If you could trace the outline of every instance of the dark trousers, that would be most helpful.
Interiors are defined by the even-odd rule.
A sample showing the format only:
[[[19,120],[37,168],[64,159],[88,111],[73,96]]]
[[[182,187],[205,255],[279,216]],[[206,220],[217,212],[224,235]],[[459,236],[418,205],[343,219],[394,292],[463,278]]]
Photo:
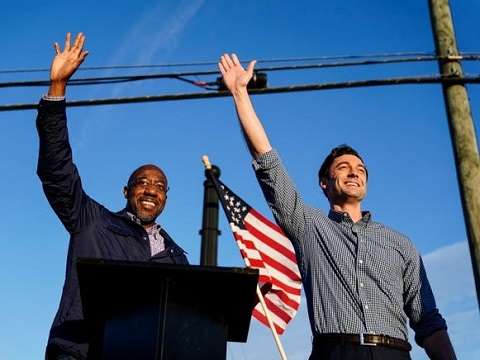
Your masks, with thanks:
[[[369,346],[353,344],[338,344],[324,343],[326,344],[314,345],[309,360],[411,360],[409,352],[390,348],[382,346]]]

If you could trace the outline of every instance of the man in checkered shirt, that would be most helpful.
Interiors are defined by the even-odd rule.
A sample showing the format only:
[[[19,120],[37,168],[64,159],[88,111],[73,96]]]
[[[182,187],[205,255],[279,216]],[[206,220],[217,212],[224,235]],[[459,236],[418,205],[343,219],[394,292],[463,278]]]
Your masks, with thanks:
[[[294,245],[306,295],[310,322],[313,335],[313,344],[310,359],[410,359],[410,346],[406,327],[407,317],[415,334],[415,339],[431,359],[456,359],[447,331],[446,322],[439,313],[419,254],[407,237],[372,220],[370,213],[361,210],[361,203],[366,194],[368,171],[360,155],[351,147],[344,145],[334,148],[319,169],[319,184],[331,204],[328,216],[321,211],[305,204],[286,172],[277,153],[271,146],[262,125],[255,112],[247,91],[247,85],[253,74],[255,62],[251,62],[245,71],[236,55],[225,54],[220,59],[219,66],[225,85],[232,94],[241,126],[254,161],[254,166],[260,185],[277,221]]]

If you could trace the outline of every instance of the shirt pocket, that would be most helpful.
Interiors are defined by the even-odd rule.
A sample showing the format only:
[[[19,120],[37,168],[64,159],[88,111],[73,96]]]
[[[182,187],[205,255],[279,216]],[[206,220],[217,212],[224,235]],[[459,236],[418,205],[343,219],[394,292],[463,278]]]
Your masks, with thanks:
[[[388,289],[392,292],[401,295],[403,292],[404,285],[403,276],[403,270],[405,266],[403,257],[399,250],[392,246],[386,245],[372,244],[372,245],[368,252],[369,254],[370,262],[371,276],[374,280],[381,288]]]

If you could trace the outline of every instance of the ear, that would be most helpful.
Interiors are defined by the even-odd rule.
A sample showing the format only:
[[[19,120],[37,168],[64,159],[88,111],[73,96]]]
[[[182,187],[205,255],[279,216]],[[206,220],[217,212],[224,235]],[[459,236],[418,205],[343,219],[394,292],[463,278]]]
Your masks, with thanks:
[[[128,199],[128,187],[126,186],[124,186],[123,190],[124,198],[127,199]]]
[[[327,189],[327,178],[323,177],[320,181],[320,183],[319,184],[322,189],[325,190]]]

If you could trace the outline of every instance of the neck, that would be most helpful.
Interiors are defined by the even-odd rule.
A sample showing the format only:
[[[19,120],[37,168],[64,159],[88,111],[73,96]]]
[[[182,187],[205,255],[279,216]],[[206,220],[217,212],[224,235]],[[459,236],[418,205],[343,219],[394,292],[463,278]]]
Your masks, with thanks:
[[[362,214],[360,201],[355,203],[345,203],[339,204],[331,203],[330,205],[332,210],[339,212],[348,213],[353,222],[357,222],[362,219]]]
[[[129,216],[131,220],[132,220],[143,227],[146,230],[156,224],[155,223],[156,218],[147,222],[145,222],[136,215],[134,211],[132,211],[127,205],[126,209]]]
[[[141,224],[145,230],[147,230],[156,224],[154,223],[156,222],[143,223],[142,221],[142,224]]]

